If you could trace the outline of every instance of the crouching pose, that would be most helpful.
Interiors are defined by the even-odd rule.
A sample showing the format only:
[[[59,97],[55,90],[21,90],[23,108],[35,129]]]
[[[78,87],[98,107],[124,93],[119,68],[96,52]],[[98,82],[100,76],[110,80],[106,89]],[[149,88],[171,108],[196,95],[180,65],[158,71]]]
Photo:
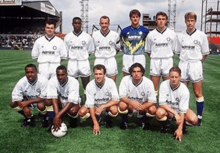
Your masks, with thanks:
[[[173,116],[174,116],[176,120],[177,128],[173,135],[175,135],[177,140],[181,141],[184,132],[186,132],[184,120],[189,124],[196,125],[198,121],[198,119],[195,113],[190,109],[189,108],[189,100],[190,94],[188,89],[184,84],[180,82],[181,76],[181,70],[177,67],[172,67],[169,72],[169,77],[170,79],[165,81],[161,83],[159,91],[159,108],[157,109],[156,116],[159,121],[164,121],[165,123],[161,131],[162,133],[166,133],[167,129],[170,125],[170,121],[171,121]]]
[[[10,106],[19,113],[24,116],[23,124],[22,125],[23,127],[28,126],[35,126],[35,120],[33,115],[31,111],[31,108],[33,108],[37,107],[38,111],[42,114],[43,117],[42,122],[42,127],[47,127],[48,125],[48,120],[49,120],[44,102],[44,100],[46,97],[46,93],[48,81],[46,78],[38,74],[37,73],[37,69],[35,65],[33,64],[28,64],[25,68],[25,76],[18,81],[18,82],[14,88],[12,94],[12,101],[10,102]]]
[[[106,128],[112,127],[111,126],[111,117],[116,117],[118,113],[118,106],[119,98],[117,88],[115,82],[111,79],[106,77],[106,69],[104,65],[99,64],[95,66],[93,70],[94,74],[94,80],[90,81],[86,88],[86,94],[87,98],[85,104],[79,111],[79,116],[82,118],[88,118],[90,115],[93,122],[93,134],[100,134],[100,127],[99,123],[101,119],[101,114],[104,110],[106,111],[106,115],[104,120]]]
[[[80,100],[79,95],[79,83],[75,78],[68,76],[67,75],[67,70],[65,66],[62,65],[57,67],[56,72],[56,76],[50,79],[48,84],[47,93],[47,98],[51,100],[49,101],[52,103],[55,116],[53,120],[53,129],[56,131],[60,128],[62,121],[61,117],[65,115],[67,113],[70,117],[70,127],[75,128],[77,125],[77,121],[78,113],[77,115],[80,106],[79,105]]]
[[[154,117],[156,112],[156,104],[155,106],[156,101],[156,97],[153,82],[149,79],[144,76],[145,71],[144,67],[140,64],[139,63],[135,63],[129,68],[130,76],[125,76],[122,80],[119,87],[120,102],[119,103],[119,113],[121,114],[122,120],[120,128],[122,129],[126,129],[127,128],[128,120],[128,114],[131,114],[135,109],[137,112],[137,118],[141,118],[142,126],[143,129],[148,129],[149,127],[149,122],[147,121],[150,117]]]

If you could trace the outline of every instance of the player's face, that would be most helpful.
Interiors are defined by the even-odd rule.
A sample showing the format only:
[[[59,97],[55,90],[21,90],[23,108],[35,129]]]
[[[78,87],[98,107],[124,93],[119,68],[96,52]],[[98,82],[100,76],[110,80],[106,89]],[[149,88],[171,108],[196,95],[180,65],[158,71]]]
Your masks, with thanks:
[[[57,78],[58,80],[61,84],[65,82],[67,77],[67,72],[64,70],[59,70],[58,68],[57,73]]]
[[[81,31],[82,24],[80,20],[79,19],[75,19],[72,24],[74,28],[74,31]]]
[[[33,67],[27,67],[25,71],[27,79],[31,82],[35,81],[35,80],[37,76],[37,72],[35,68]]]
[[[158,15],[156,20],[157,26],[159,29],[164,29],[166,26],[167,21],[166,16],[160,15]]]
[[[94,77],[96,82],[100,85],[101,85],[104,83],[105,73],[104,75],[104,71],[102,68],[101,70],[95,69],[94,72]]]
[[[171,71],[169,75],[171,86],[174,88],[178,86],[180,82],[181,77],[178,72],[172,71]]]
[[[141,81],[143,73],[142,74],[141,68],[137,67],[134,67],[132,73],[132,75],[133,81],[137,83]]]
[[[109,24],[110,26],[109,20],[106,18],[107,19],[101,18],[100,22],[101,30],[103,31],[107,31],[109,28]]]
[[[138,14],[132,14],[132,16],[130,18],[131,22],[133,27],[138,27],[139,26],[140,16],[139,18]]]
[[[185,20],[185,23],[187,27],[187,31],[192,32],[195,30],[195,25],[196,21],[195,18],[189,18]]]
[[[46,24],[45,29],[46,34],[49,38],[53,36],[55,32],[55,29],[54,24]]]

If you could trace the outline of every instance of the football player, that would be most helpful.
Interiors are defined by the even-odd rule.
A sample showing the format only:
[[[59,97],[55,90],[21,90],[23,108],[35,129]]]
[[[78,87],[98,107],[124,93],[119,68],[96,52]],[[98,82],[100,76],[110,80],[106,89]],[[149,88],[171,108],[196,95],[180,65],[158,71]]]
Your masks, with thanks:
[[[64,39],[64,41],[66,48],[68,52],[68,68],[67,66],[68,71],[68,75],[76,78],[81,77],[82,82],[84,90],[85,90],[86,86],[90,80],[91,71],[90,68],[90,64],[88,58],[90,54],[94,52],[94,44],[92,39],[90,35],[85,32],[81,30],[82,26],[82,22],[81,18],[77,17],[74,17],[72,21],[72,25],[74,30],[66,35]]]
[[[198,119],[195,113],[190,109],[189,108],[189,100],[190,94],[188,89],[184,84],[180,82],[181,76],[181,70],[177,67],[172,67],[169,72],[169,80],[163,81],[160,86],[159,95],[159,107],[157,110],[156,114],[156,118],[160,121],[165,121],[165,124],[161,132],[166,133],[167,129],[170,125],[170,122],[174,116],[176,120],[177,127],[176,131],[174,133],[176,139],[180,141],[181,141],[184,132],[186,132],[185,125],[184,121],[185,121],[189,124],[193,125],[197,125]]]
[[[158,94],[158,87],[160,79],[161,75],[163,79],[163,80],[167,80],[169,75],[169,71],[170,69],[173,65],[173,52],[175,48],[176,39],[176,35],[174,31],[167,28],[167,20],[168,18],[166,13],[162,12],[158,12],[156,15],[156,22],[157,26],[154,30],[149,33],[146,39],[146,42],[145,49],[147,53],[151,60],[150,61],[150,77],[154,84],[154,88],[157,96]]]
[[[196,20],[197,20],[197,16],[194,12],[189,12],[185,14],[185,22],[187,29],[187,30],[177,35],[177,42],[176,53],[179,54],[179,60],[180,58],[179,65],[178,65],[182,72],[181,80],[184,84],[188,86],[189,81],[191,81],[193,86],[193,90],[196,97],[196,101],[198,120],[199,118],[198,125],[199,127],[202,123],[202,116],[204,104],[204,98],[202,92],[203,69],[202,65],[209,53],[209,49],[207,37],[203,32],[195,28]]]
[[[154,117],[156,112],[156,97],[154,88],[153,83],[152,81],[144,76],[145,70],[143,66],[139,63],[135,63],[129,68],[130,75],[122,78],[119,88],[120,103],[119,101],[119,112],[121,115],[122,121],[120,127],[121,129],[125,129],[127,128],[128,120],[128,112],[131,116],[134,110],[138,111],[137,112],[137,118],[141,118],[142,126],[143,129],[149,129],[149,125],[150,125],[148,121],[150,117]]]
[[[122,44],[121,48],[124,53],[123,58],[123,69],[122,69],[124,76],[127,75],[129,75],[129,69],[132,64],[136,63],[140,63],[145,68],[146,63],[145,52],[145,37],[146,39],[148,32],[149,34],[149,30],[143,26],[142,27],[139,23],[141,15],[139,11],[135,9],[133,10],[131,10],[129,16],[130,16],[131,24],[131,25],[125,28],[121,31],[120,37]]]
[[[53,106],[53,111],[54,109],[55,116],[53,120],[53,130],[57,131],[61,125],[62,121],[61,117],[65,115],[67,113],[70,118],[70,127],[75,128],[77,125],[77,120],[78,114],[77,114],[80,107],[79,102],[80,104],[79,91],[79,82],[75,78],[68,76],[67,75],[67,70],[65,66],[61,65],[57,67],[56,72],[56,76],[50,79],[48,84],[47,93],[47,99],[49,99]]]
[[[62,60],[67,58],[67,53],[63,40],[55,35],[56,23],[50,20],[45,22],[45,36],[43,36],[37,39],[34,44],[31,55],[33,59],[37,59],[39,71],[39,73],[49,79],[56,75],[56,67],[60,65],[61,61]]]
[[[106,70],[104,65],[103,65],[97,64],[99,65],[95,65],[93,70],[94,74],[94,80],[90,81],[86,88],[87,97],[84,107],[83,105],[79,111],[79,115],[82,119],[91,116],[93,123],[93,134],[100,134],[100,127],[99,123],[101,120],[101,113],[105,110],[106,115],[105,118],[105,124],[106,128],[110,128],[111,126],[111,117],[116,117],[118,113],[118,106],[119,98],[117,88],[115,82],[111,79],[106,77]]]
[[[116,80],[116,76],[118,73],[117,67],[117,63],[115,57],[115,55],[119,52],[120,48],[120,38],[118,33],[109,29],[110,21],[109,17],[105,16],[103,16],[100,18],[100,22],[101,30],[95,31],[92,36],[94,40],[95,46],[95,55],[96,59],[95,60],[94,65],[101,64],[105,66],[106,70],[106,76],[112,78],[115,82]]]
[[[37,73],[37,69],[35,65],[33,64],[27,64],[25,68],[25,76],[18,81],[12,92],[12,101],[10,102],[10,106],[19,113],[24,116],[23,124],[22,125],[23,127],[28,126],[35,126],[35,121],[32,111],[31,113],[32,108],[33,108],[37,107],[38,111],[42,114],[43,118],[42,123],[42,127],[47,127],[48,125],[48,120],[49,120],[44,102],[46,98],[47,92],[47,87],[48,81],[45,77],[38,74]]]

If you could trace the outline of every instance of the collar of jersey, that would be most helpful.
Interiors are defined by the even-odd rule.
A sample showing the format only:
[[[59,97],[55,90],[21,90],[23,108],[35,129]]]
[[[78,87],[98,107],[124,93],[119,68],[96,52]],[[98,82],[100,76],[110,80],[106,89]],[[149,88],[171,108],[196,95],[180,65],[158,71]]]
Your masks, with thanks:
[[[162,34],[167,30],[167,27],[166,27],[161,31],[156,28],[157,31]]]
[[[196,29],[191,33],[189,33],[186,29],[186,33],[191,36],[191,35],[195,33],[197,29]]]
[[[180,86],[180,82],[179,85],[175,88],[172,87],[170,83],[170,88],[174,91],[178,89]]]
[[[31,83],[28,79],[29,85],[30,83],[33,87],[35,85],[38,79],[38,77],[36,77],[36,79],[32,82]]]
[[[135,86],[137,87],[138,86],[142,83],[143,79],[143,76],[140,82],[136,84],[136,82],[135,84],[133,80],[132,78],[132,82],[134,85]]]
[[[48,38],[45,34],[45,38],[49,41],[52,41],[50,40],[54,39],[55,35],[50,38]]]
[[[103,30],[100,30],[100,33],[105,37],[110,33],[110,29],[106,34],[101,31]]]
[[[99,85],[95,80],[95,82],[97,86],[97,87],[101,89],[104,85],[105,83],[105,79],[102,85]]]
[[[59,82],[60,84],[60,86],[64,87],[66,85],[68,81],[68,77],[67,77],[65,82],[62,84]]]
[[[73,34],[77,36],[78,37],[82,32],[81,30],[79,33],[75,33],[73,30]]]
[[[137,29],[141,26],[140,25],[137,27],[132,27],[132,24],[131,27],[133,29]]]

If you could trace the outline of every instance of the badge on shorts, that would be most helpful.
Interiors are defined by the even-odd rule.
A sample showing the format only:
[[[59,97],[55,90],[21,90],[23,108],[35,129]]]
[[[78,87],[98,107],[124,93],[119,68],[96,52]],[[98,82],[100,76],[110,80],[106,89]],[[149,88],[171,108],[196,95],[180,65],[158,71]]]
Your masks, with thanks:
[[[198,44],[198,40],[194,40],[194,42],[193,40],[194,44]]]
[[[55,46],[53,46],[53,50],[57,50],[57,47]]]

